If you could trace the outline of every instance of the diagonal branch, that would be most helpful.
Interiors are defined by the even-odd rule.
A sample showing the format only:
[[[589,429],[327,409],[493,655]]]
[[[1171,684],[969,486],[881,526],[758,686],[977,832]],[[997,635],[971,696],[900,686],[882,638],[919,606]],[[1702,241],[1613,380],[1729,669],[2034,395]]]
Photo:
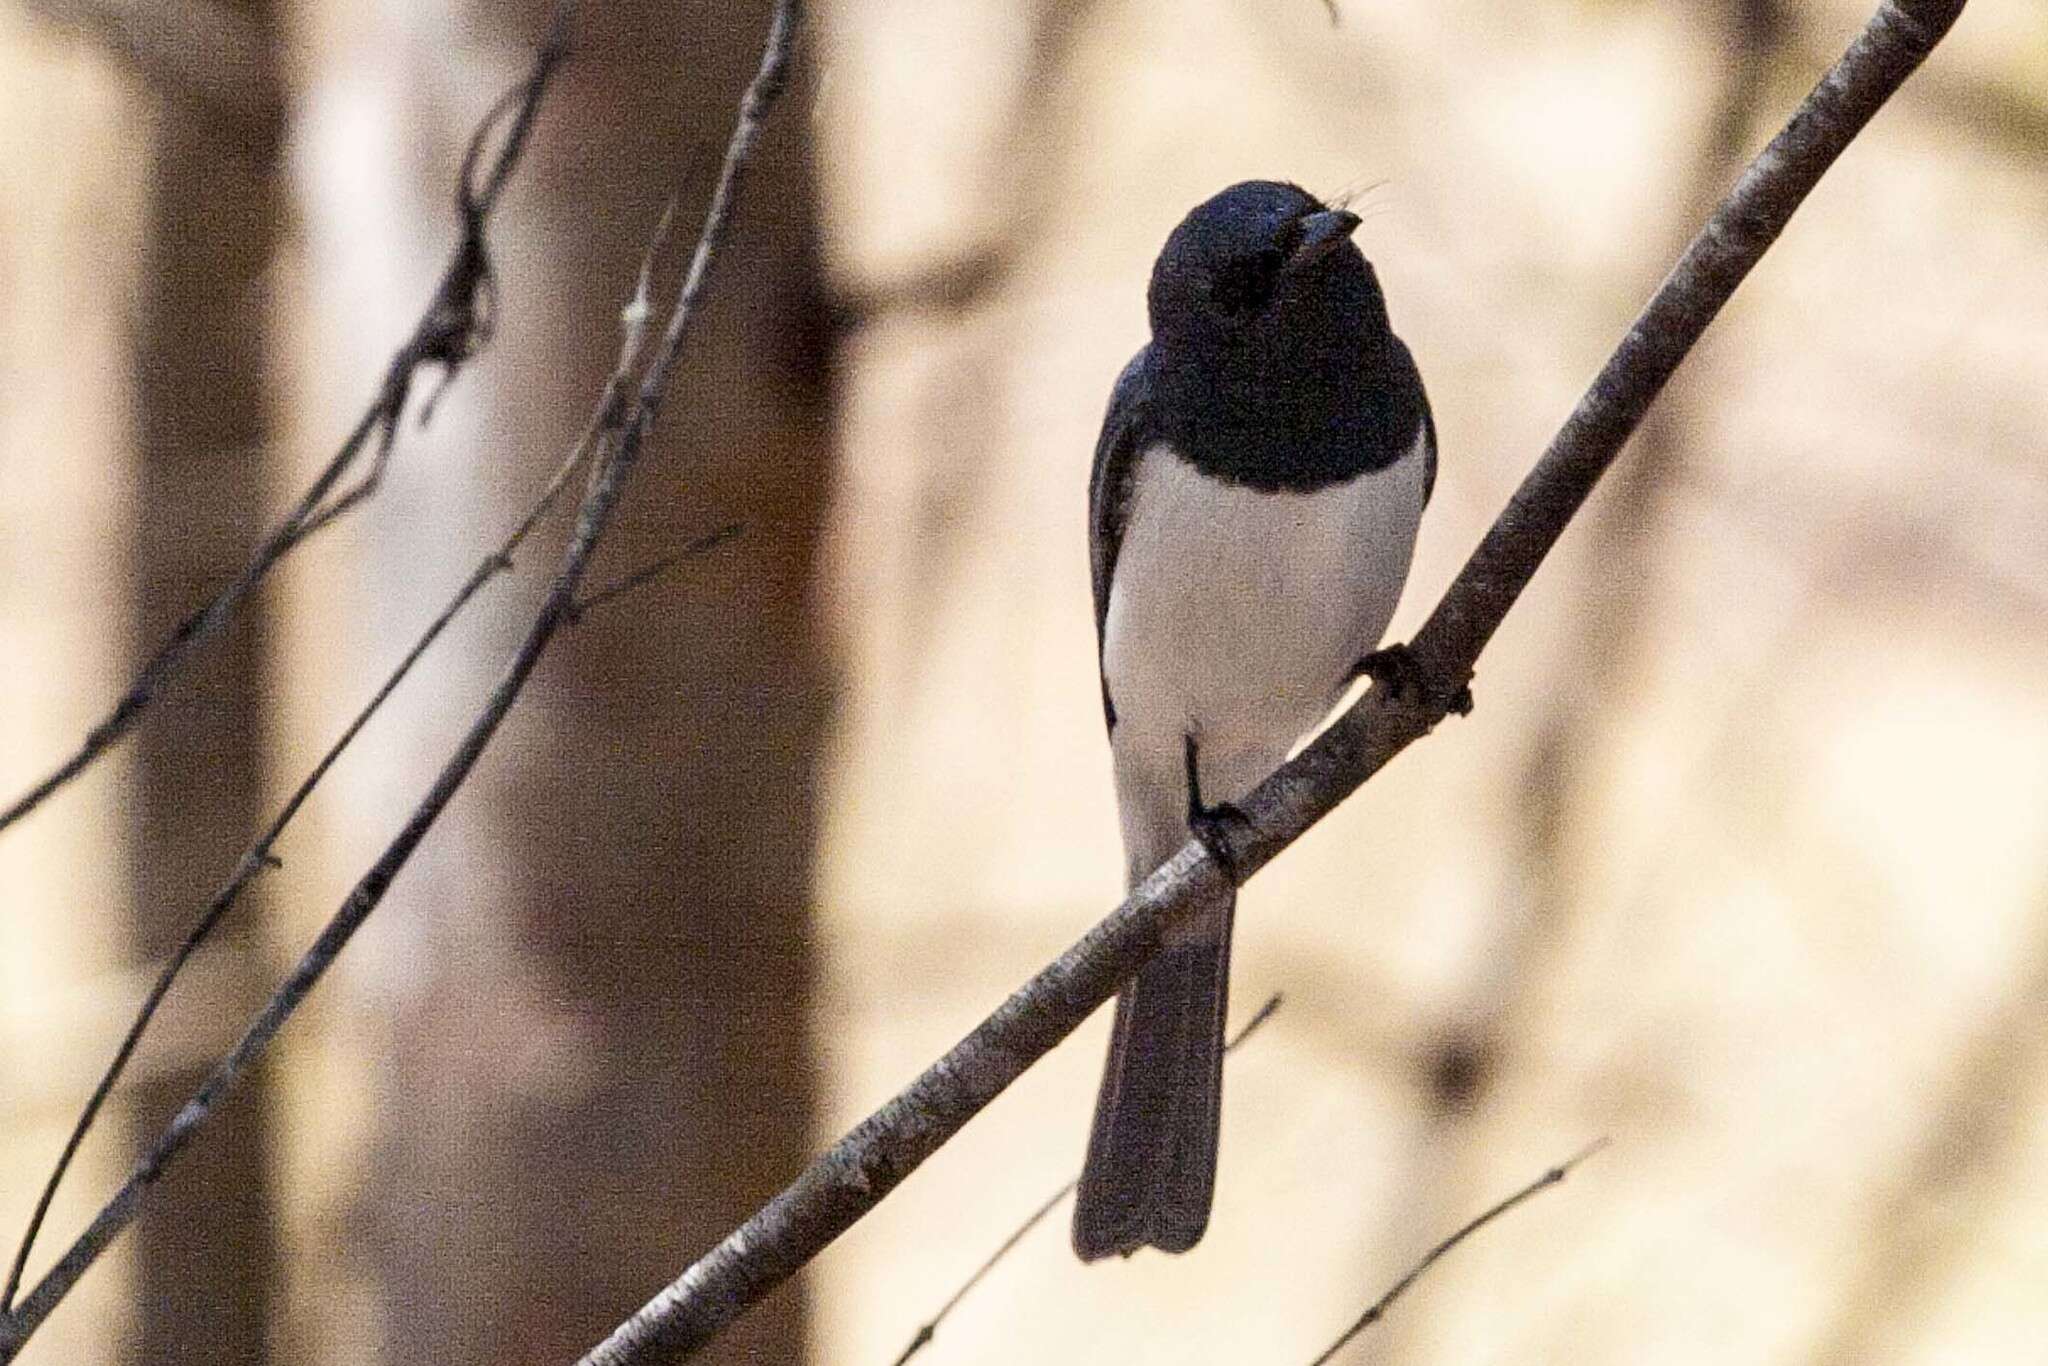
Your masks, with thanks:
[[[84,771],[132,729],[197,647],[223,629],[279,562],[308,537],[374,493],[389,460],[417,371],[429,364],[440,366],[444,386],[488,339],[495,283],[483,233],[503,187],[522,155],[547,86],[568,55],[568,39],[578,0],[558,0],[546,37],[528,74],[486,114],[473,135],[458,178],[456,199],[461,235],[444,274],[410,338],[395,352],[375,397],[332,457],[238,573],[213,599],[184,618],[143,666],[119,700],[64,761],[0,811],[1,834]],[[481,184],[477,180],[483,149],[509,114],[512,121]],[[369,466],[352,487],[336,492],[369,450]]]
[[[800,14],[799,0],[779,0],[760,65],[744,97],[702,230],[656,349],[630,405],[620,410],[610,389],[599,405],[602,451],[550,590],[497,685],[420,802],[245,1032],[135,1167],[127,1181],[11,1315],[0,1314],[0,1363],[11,1362],[33,1332],[137,1214],[152,1185],[252,1066],[376,907],[478,762],[549,645],[571,618],[589,564],[610,526],[668,392],[717,254],[731,225],[741,179],[767,116],[784,88]]]
[[[1947,32],[1965,0],[1884,0],[1867,26],[1748,169],[1698,233],[1411,644],[1414,657],[1433,684],[1422,697],[1392,696],[1377,686],[1241,803],[1249,828],[1233,850],[1241,877],[1255,872],[1443,717],[1498,626],[1675,369],[1827,169]],[[789,1186],[586,1354],[583,1366],[617,1366],[683,1358],[715,1339],[731,1321],[790,1277],[865,1214],[1026,1069],[1074,1030],[1159,948],[1166,931],[1228,888],[1227,876],[1200,844],[1191,841],[1071,948],[1017,991],[947,1054],[824,1153]]]

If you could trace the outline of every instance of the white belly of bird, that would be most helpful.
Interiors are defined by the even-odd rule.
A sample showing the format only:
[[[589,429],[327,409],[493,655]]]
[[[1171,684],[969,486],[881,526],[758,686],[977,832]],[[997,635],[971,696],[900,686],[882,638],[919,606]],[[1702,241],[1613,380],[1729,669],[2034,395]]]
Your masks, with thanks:
[[[1184,742],[1189,734],[1197,740],[1203,801],[1235,801],[1279,764],[1294,743],[1319,722],[1345,687],[1358,660],[1378,644],[1402,591],[1424,502],[1425,456],[1419,445],[1391,466],[1309,494],[1265,493],[1208,479],[1161,446],[1141,454],[1112,581],[1104,638],[1104,670],[1117,720],[1111,737],[1127,853],[1134,878],[1150,871],[1185,840]]]

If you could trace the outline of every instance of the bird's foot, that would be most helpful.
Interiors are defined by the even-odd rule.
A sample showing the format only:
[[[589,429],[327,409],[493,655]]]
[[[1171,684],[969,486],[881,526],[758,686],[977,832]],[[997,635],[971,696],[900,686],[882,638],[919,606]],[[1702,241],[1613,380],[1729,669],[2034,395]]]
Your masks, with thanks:
[[[1376,689],[1386,690],[1397,702],[1409,706],[1440,706],[1445,713],[1466,716],[1473,710],[1473,700],[1469,685],[1461,684],[1453,690],[1446,690],[1428,676],[1407,644],[1398,643],[1374,651],[1360,660],[1355,669],[1355,675],[1369,678]]]
[[[1250,821],[1233,802],[1205,804],[1201,796],[1198,766],[1198,745],[1195,735],[1185,736],[1184,753],[1188,799],[1187,824],[1191,836],[1202,845],[1233,886],[1241,886],[1243,881],[1236,849],[1241,841],[1254,832]]]
[[[1254,832],[1250,821],[1234,803],[1222,802],[1190,812],[1189,832],[1207,851],[1233,886],[1241,886],[1243,881],[1236,852],[1239,842]]]

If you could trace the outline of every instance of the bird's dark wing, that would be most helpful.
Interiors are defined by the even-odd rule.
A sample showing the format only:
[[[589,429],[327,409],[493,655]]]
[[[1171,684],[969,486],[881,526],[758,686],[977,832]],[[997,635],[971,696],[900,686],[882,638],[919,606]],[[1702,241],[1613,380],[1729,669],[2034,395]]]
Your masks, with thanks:
[[[1150,347],[1141,348],[1121,373],[1113,389],[1094,456],[1089,488],[1089,546],[1099,665],[1104,641],[1112,580],[1126,521],[1131,482],[1148,423],[1149,388],[1147,366]],[[1115,710],[1104,678],[1103,695],[1106,724],[1114,730]]]
[[[1410,386],[1415,404],[1419,405],[1425,445],[1424,503],[1426,509],[1434,488],[1438,466],[1437,436],[1433,415],[1419,371],[1408,348],[1398,337],[1393,340],[1400,363],[1396,367],[1397,382]]]
[[[1426,443],[1423,505],[1426,509],[1431,498],[1436,480],[1438,465],[1437,435],[1432,413],[1425,394],[1422,399],[1423,407],[1423,419]]]

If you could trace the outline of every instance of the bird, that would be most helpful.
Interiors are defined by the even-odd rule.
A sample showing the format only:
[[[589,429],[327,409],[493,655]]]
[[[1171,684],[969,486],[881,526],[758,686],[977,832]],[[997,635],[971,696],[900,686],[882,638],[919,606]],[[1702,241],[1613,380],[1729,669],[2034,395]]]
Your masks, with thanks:
[[[1361,219],[1291,183],[1256,179],[1232,185],[1193,208],[1166,239],[1146,290],[1150,337],[1116,379],[1094,455],[1088,493],[1089,544],[1100,679],[1129,888],[1134,888],[1193,836],[1204,843],[1236,887],[1229,838],[1238,800],[1278,765],[1362,674],[1407,690],[1418,685],[1413,660],[1401,646],[1376,649],[1398,603],[1437,470],[1435,423],[1414,357],[1392,330],[1378,275],[1351,238]],[[1084,1262],[1152,1247],[1174,1254],[1195,1247],[1207,1228],[1214,1195],[1234,891],[1168,934],[1163,948],[1121,988],[1074,1211],[1072,1246]]]

